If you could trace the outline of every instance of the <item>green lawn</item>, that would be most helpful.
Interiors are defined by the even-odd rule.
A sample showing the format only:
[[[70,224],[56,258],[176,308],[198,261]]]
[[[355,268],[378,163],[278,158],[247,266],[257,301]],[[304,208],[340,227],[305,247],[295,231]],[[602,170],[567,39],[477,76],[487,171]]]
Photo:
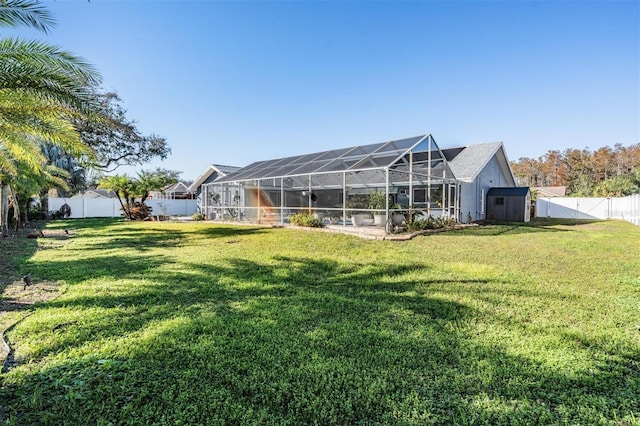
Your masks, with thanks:
[[[112,220],[53,222],[49,228],[70,228],[74,237],[45,246],[19,262],[20,271],[31,271],[36,282],[58,282],[62,293],[57,299],[37,305],[33,313],[7,334],[21,364],[0,377],[0,420],[18,424],[487,424],[640,424],[640,227],[617,221],[582,223],[540,223],[534,226],[495,225],[427,235],[403,242],[362,240],[351,236],[303,230],[223,226],[200,223],[129,223]]]

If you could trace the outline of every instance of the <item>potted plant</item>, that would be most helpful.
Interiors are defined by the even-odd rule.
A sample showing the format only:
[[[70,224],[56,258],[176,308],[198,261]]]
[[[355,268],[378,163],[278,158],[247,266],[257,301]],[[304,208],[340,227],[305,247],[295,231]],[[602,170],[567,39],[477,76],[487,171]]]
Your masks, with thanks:
[[[354,226],[362,226],[366,224],[367,219],[371,216],[367,213],[358,212],[358,210],[363,210],[367,208],[367,203],[368,197],[364,194],[353,194],[348,196],[347,205],[351,219],[351,221]]]
[[[377,191],[369,194],[368,207],[373,210],[381,210],[386,209],[387,197],[385,192]],[[374,212],[374,224],[377,226],[384,226],[386,215],[379,212]]]
[[[390,207],[392,219],[392,224],[397,227],[402,226],[406,223],[405,208],[400,204],[395,204]]]

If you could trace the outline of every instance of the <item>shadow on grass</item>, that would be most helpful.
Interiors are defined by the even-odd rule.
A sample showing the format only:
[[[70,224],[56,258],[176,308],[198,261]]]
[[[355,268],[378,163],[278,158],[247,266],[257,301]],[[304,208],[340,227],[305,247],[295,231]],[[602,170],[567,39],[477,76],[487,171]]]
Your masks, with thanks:
[[[164,248],[178,247],[185,238],[184,232],[173,230],[139,229],[133,228],[119,228],[117,232],[104,241],[100,242],[93,242],[90,248],[84,247],[80,247],[73,249],[82,251],[93,250],[101,250],[127,248],[143,252],[150,250],[154,250]]]
[[[67,229],[71,230],[94,229],[100,228],[101,229],[105,229],[111,227],[117,227],[126,220],[123,218],[86,218],[84,219],[68,219],[52,220],[47,222],[48,229]]]
[[[274,256],[263,262],[241,258],[210,264],[182,263],[183,273],[174,271],[169,257],[138,255],[133,258],[122,256],[96,257],[86,260],[45,262],[39,266],[55,279],[68,279],[70,270],[79,270],[69,282],[74,283],[123,271],[120,278],[145,280],[145,284],[114,288],[107,295],[97,289],[90,294],[47,303],[42,309],[70,308],[81,314],[92,308],[103,308],[97,316],[84,315],[79,323],[64,327],[54,321],[29,336],[17,330],[18,339],[50,339],[38,355],[45,356],[67,350],[68,357],[38,369],[18,371],[0,387],[3,403],[0,420],[10,419],[22,424],[113,422],[147,424],[174,423],[295,424],[523,424],[592,423],[596,419],[613,421],[638,412],[636,401],[640,399],[640,381],[629,360],[638,360],[636,355],[604,356],[596,369],[585,371],[564,371],[482,342],[475,327],[481,313],[428,290],[432,285],[449,283],[432,277],[430,267],[414,265],[369,264],[365,267],[309,257]],[[449,282],[469,286],[495,284],[495,279]],[[103,349],[84,350],[95,342],[103,342]]]
[[[26,234],[32,230],[34,226],[31,226],[27,229],[20,229],[17,235],[12,234],[10,237],[0,237],[0,298],[5,299],[3,295],[8,285],[15,281],[19,280],[31,270],[26,266],[28,260],[38,249],[38,244],[37,239],[26,238]],[[0,312],[6,309],[15,310],[17,305],[9,303],[0,304]],[[35,223],[36,226],[39,230],[43,225],[43,223]]]
[[[239,225],[235,226],[221,225],[216,224],[209,227],[203,227],[191,231],[192,233],[204,236],[208,238],[224,238],[242,236],[265,233],[266,229],[262,227],[251,227],[247,225]]]
[[[449,231],[446,235],[483,236],[494,236],[520,234],[528,234],[548,232],[569,232],[572,230],[565,228],[581,225],[603,222],[602,220],[580,220],[580,221],[565,219],[554,219],[550,220],[544,219],[537,219],[527,223],[502,222],[484,223],[477,227],[470,227]]]

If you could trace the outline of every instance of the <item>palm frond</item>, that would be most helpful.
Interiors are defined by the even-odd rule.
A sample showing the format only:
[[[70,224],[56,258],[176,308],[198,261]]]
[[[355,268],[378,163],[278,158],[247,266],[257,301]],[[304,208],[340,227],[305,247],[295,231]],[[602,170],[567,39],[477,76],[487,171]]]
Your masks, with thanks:
[[[7,176],[12,176],[17,174],[17,168],[14,160],[10,153],[5,149],[1,139],[0,140],[0,181],[5,181]]]
[[[100,83],[100,76],[97,70],[90,64],[80,57],[56,47],[37,41],[26,41],[18,39],[8,38],[0,40],[0,89],[15,89],[28,90],[62,103],[69,105],[84,111],[95,110],[97,100],[93,89]]]
[[[0,154],[3,158],[3,163],[15,163],[19,161],[23,162],[36,171],[40,171],[45,161],[45,159],[38,147],[38,143],[32,138],[27,137],[23,134],[14,132],[4,127],[0,127],[0,140],[4,149],[0,150]],[[12,167],[4,166],[15,170],[16,166]]]
[[[36,171],[40,171],[47,160],[42,153],[40,140],[48,141],[60,147],[70,154],[76,156],[93,157],[94,155],[90,148],[84,144],[79,133],[72,124],[71,120],[76,113],[71,109],[50,100],[25,91],[8,90],[0,90],[0,141],[5,153],[3,163],[23,161]]]
[[[25,25],[46,33],[55,26],[55,20],[48,10],[38,1],[32,0],[3,0],[0,4],[0,26],[5,26],[16,27],[21,25]]]

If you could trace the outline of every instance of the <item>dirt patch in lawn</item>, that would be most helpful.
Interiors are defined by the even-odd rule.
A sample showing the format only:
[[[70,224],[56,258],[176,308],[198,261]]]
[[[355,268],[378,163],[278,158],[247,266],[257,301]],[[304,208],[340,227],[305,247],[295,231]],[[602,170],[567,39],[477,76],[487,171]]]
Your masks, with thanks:
[[[50,245],[54,240],[67,240],[71,235],[70,231],[63,230],[43,230],[44,222],[32,222],[27,226],[11,233],[9,237],[0,237],[0,363],[5,371],[13,366],[12,359],[12,349],[6,341],[5,333],[31,313],[34,304],[51,300],[58,296],[59,288],[55,283],[40,280],[36,277],[29,278],[30,285],[25,285],[25,276],[29,273],[25,264],[36,251]]]

